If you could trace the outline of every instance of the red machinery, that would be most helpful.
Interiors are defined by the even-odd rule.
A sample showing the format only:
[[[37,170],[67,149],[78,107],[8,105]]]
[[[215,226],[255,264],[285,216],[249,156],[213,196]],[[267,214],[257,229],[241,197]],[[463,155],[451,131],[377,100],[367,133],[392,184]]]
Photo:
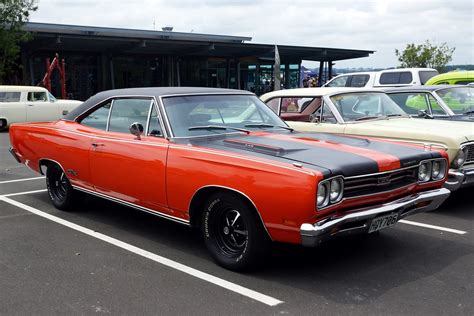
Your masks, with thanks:
[[[54,69],[58,69],[60,77],[61,93],[61,99],[67,99],[66,85],[65,70],[65,62],[63,58],[59,63],[59,54],[56,54],[52,62],[50,62],[50,58],[46,58],[46,73],[39,85],[44,86],[47,90],[51,92],[51,75]]]

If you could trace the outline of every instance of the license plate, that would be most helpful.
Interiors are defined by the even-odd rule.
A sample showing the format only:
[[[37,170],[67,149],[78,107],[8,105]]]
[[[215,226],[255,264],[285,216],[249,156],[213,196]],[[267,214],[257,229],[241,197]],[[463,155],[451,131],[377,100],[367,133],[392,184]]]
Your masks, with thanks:
[[[369,233],[371,233],[382,229],[393,225],[397,222],[398,214],[388,214],[390,215],[386,215],[378,217],[372,220],[369,230]]]

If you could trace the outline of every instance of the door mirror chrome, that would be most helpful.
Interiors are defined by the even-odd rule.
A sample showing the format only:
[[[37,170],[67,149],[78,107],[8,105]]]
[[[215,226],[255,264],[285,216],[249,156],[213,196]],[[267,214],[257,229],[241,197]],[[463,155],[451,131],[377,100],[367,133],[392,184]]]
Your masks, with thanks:
[[[418,113],[418,117],[423,118],[429,119],[433,119],[433,116],[429,114],[428,114],[426,110],[419,110]]]
[[[137,137],[136,139],[140,140],[142,135],[144,131],[143,125],[138,122],[135,122],[130,125],[129,130],[131,134],[136,136]]]
[[[309,120],[310,122],[315,123],[320,123],[320,114],[318,113],[314,113],[310,115]]]

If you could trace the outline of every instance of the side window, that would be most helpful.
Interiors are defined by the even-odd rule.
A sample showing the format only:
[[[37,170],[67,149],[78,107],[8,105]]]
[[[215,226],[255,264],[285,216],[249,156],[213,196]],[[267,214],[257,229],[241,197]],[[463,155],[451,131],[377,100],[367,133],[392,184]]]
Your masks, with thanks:
[[[385,72],[387,73],[382,73],[380,77],[380,84],[408,84],[412,82],[412,76],[411,72]]]
[[[33,102],[43,102],[47,101],[47,99],[46,92],[28,92],[28,101]]]
[[[278,111],[278,110],[280,103],[281,98],[274,98],[267,101],[266,104],[271,110],[277,114],[279,114]]]
[[[313,98],[303,97],[291,97],[289,98],[282,98],[281,105],[281,113],[300,113],[303,111],[310,105]]]
[[[148,135],[152,136],[161,137],[163,136],[163,132],[155,105],[153,103],[149,122],[148,126]]]
[[[329,83],[328,82],[327,87],[345,87],[349,76],[342,76],[338,78],[336,78]]]
[[[466,85],[473,82],[473,80],[469,80],[469,79],[467,80],[463,80],[457,81],[453,84],[462,85]]]
[[[427,94],[423,93],[418,93],[414,94],[409,94],[405,102],[405,106],[401,106],[403,110],[407,113],[411,115],[417,115],[420,110],[424,110],[428,113],[432,113],[430,111]]]
[[[0,102],[19,102],[20,100],[21,93],[19,92],[0,92]]]
[[[111,106],[111,101],[109,101],[94,111],[84,118],[82,119],[81,124],[84,125],[105,131],[107,128],[107,124],[109,113]]]
[[[297,98],[282,98],[281,105],[281,113],[294,113],[299,112],[298,104],[297,102]]]
[[[321,122],[324,123],[329,123],[336,124],[337,122],[337,121],[331,110],[327,105],[328,104],[323,103],[321,107],[322,109]]]
[[[352,78],[350,85],[350,87],[364,87],[368,81],[369,79],[369,75],[353,75]]]
[[[429,101],[431,106],[432,114],[437,115],[446,115],[446,114],[435,98],[431,95],[429,95]]]
[[[123,99],[115,99],[112,105],[110,116],[110,119],[108,127],[108,131],[113,132],[129,133],[129,128],[131,124],[136,122],[141,124],[145,128],[147,123],[148,115],[150,109],[151,103],[151,99],[140,99],[127,98]]]

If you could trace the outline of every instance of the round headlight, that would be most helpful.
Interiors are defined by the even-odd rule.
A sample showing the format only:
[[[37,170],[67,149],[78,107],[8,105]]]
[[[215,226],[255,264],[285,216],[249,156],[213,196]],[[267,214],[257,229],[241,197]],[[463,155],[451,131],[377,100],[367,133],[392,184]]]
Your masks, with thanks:
[[[327,182],[323,182],[318,184],[317,201],[317,206],[318,208],[322,208],[328,205],[329,201],[329,183]]]
[[[339,202],[342,198],[343,194],[343,182],[342,178],[337,178],[332,180],[331,179],[330,188],[330,195],[329,193],[331,203]]]
[[[424,162],[420,164],[418,171],[418,178],[419,182],[426,182],[430,180],[431,176],[431,162]]]
[[[458,168],[462,167],[465,162],[467,155],[467,148],[466,148],[459,150],[459,151],[453,162],[453,166],[454,168]]]
[[[432,167],[432,171],[431,176],[433,180],[440,180],[444,178],[446,170],[446,164],[445,160],[436,160],[435,162],[434,160]]]

